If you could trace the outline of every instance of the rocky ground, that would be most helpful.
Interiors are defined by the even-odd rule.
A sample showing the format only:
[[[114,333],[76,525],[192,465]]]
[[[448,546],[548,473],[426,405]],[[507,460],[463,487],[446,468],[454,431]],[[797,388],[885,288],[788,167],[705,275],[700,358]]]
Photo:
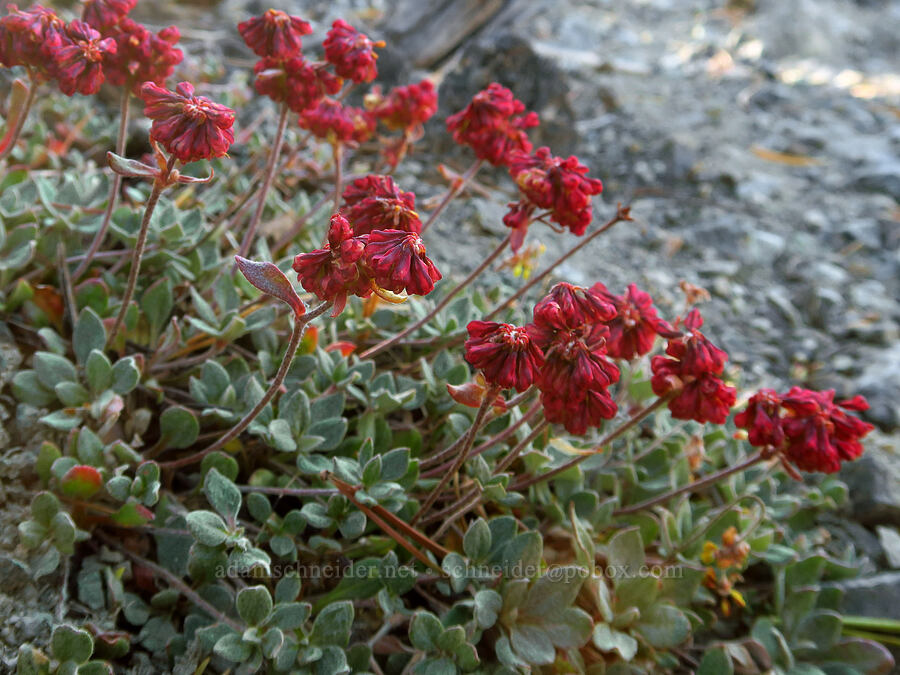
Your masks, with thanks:
[[[559,271],[576,284],[602,281],[615,290],[634,280],[665,305],[678,306],[680,279],[707,288],[713,297],[705,309],[708,333],[727,350],[747,381],[781,388],[793,382],[865,394],[872,405],[868,418],[879,426],[865,457],[849,466],[844,477],[851,487],[852,509],[833,526],[836,535],[853,541],[872,561],[872,576],[850,584],[847,611],[900,618],[900,572],[900,509],[900,197],[900,0],[577,0],[299,1],[223,0],[219,2],[142,3],[136,15],[154,25],[177,21],[195,55],[221,53],[226,64],[253,65],[232,27],[236,21],[274,5],[302,14],[323,28],[340,15],[391,40],[381,63],[383,74],[398,84],[428,72],[441,78],[441,118],[463,106],[470,96],[493,79],[507,85],[545,120],[538,139],[559,154],[574,152],[605,184],[603,198],[594,202],[598,219],[606,219],[617,202],[631,203],[637,222],[616,226]],[[430,253],[461,271],[476,264],[501,236],[503,207],[476,198],[451,209],[429,238]],[[440,190],[430,153],[452,151],[435,120],[419,155],[398,174],[401,185],[427,196]],[[536,228],[530,238],[547,246],[547,261],[573,240]],[[18,626],[4,641],[29,639]],[[453,166],[462,170],[468,162],[461,153]],[[7,472],[17,472],[16,463],[6,457]]]

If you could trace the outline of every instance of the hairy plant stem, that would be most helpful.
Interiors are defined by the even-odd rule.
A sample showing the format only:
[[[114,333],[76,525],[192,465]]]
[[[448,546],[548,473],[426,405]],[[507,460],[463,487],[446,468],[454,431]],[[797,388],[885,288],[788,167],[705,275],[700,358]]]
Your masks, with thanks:
[[[609,220],[596,230],[585,237],[578,243],[558,258],[554,262],[538,275],[532,278],[510,297],[495,308],[484,319],[490,320],[521,297],[550,274],[556,268],[590,243],[595,238],[612,227],[619,222],[625,220],[631,220],[630,213],[630,207],[623,207],[619,204],[615,215]]]
[[[290,488],[268,487],[245,485],[239,485],[238,488],[245,493],[255,493],[269,494],[279,496],[302,497],[327,497],[339,494],[339,490],[332,488]]]
[[[168,178],[175,164],[175,157],[171,156],[168,160],[164,175],[159,175],[154,181],[151,193],[147,201],[138,236],[132,256],[130,273],[120,309],[110,333],[108,344],[113,345],[122,324],[130,303],[133,297],[152,215],[161,194],[167,186]]]
[[[466,494],[450,506],[428,518],[422,524],[444,520],[442,526],[435,532],[434,537],[438,538],[451,527],[453,523],[477,505],[480,500],[480,490],[476,485]],[[505,471],[532,442],[546,430],[550,423],[543,420],[536,425],[534,429],[503,458],[492,471],[492,475],[496,475]]]
[[[445,193],[437,207],[429,216],[426,222],[423,224],[421,232],[423,233],[432,226],[439,216],[446,208],[453,199],[462,191],[465,186],[475,175],[484,163],[484,160],[479,159],[471,165],[469,169],[458,179],[453,181],[451,185]]]
[[[280,366],[269,387],[260,400],[239,422],[215,442],[203,450],[183,458],[167,462],[160,463],[160,468],[167,469],[175,469],[190,465],[200,461],[206,456],[214,451],[219,450],[245,430],[266,406],[279,390],[293,360],[295,354],[309,323],[329,309],[331,302],[324,302],[305,314],[295,316],[291,338]]]
[[[342,198],[343,184],[342,166],[343,158],[343,147],[340,142],[336,142],[332,145],[335,168],[335,183],[333,199],[333,213],[339,213]]]
[[[36,98],[38,84],[32,77],[29,69],[29,89],[19,118],[18,118],[6,145],[0,152],[0,162],[2,162],[10,155],[16,144],[23,129],[28,116]]]
[[[683,494],[697,491],[714,484],[731,475],[745,470],[769,457],[764,451],[758,451],[740,463],[720,470],[702,479],[638,503],[616,510],[613,515],[626,515],[650,508]]]
[[[464,464],[475,438],[483,423],[489,409],[493,403],[500,389],[495,385],[490,385],[484,393],[483,399],[472,424],[465,436],[465,440],[460,450],[457,458],[450,470],[441,479],[428,496],[422,506],[409,523],[413,525],[429,510],[451,478],[455,476]]]
[[[267,196],[273,182],[286,128],[289,112],[289,108],[285,102],[281,109],[277,128],[262,187],[259,193],[256,208],[244,236],[239,251],[240,257],[246,257],[249,251],[264,210]]]
[[[125,548],[112,537],[95,529],[95,533],[105,545],[115,549],[132,559],[132,561],[148,569],[156,576],[164,580],[170,586],[176,589],[190,601],[213,618],[240,633],[244,632],[245,626],[225,615],[191,588],[181,579],[165,568]]]
[[[108,196],[101,224],[91,243],[87,252],[71,276],[76,283],[80,277],[86,272],[93,261],[106,236],[122,182],[122,177],[119,173],[113,172],[112,182]],[[131,90],[129,86],[124,86],[121,102],[120,121],[115,149],[117,155],[124,156],[125,150]]]
[[[521,418],[496,435],[470,451],[466,460],[481,454],[497,444],[501,443],[513,435],[517,430],[540,410],[540,403],[536,403],[523,414]],[[460,439],[440,453],[422,462],[423,471],[420,475],[424,478],[434,477],[441,474],[450,469],[453,463],[446,461],[438,466],[433,465],[452,455],[464,439]]]
[[[469,285],[493,263],[503,252],[509,244],[511,238],[507,235],[486,259],[462,281],[445,296],[431,312],[402,331],[359,354],[361,359],[369,358],[383,351],[428,323],[451,302],[453,298]]]
[[[636,413],[624,423],[601,439],[591,452],[576,457],[562,465],[546,473],[527,478],[514,484],[510,489],[515,490],[521,490],[554,477],[566,471],[602,451],[604,447],[633,427],[657,409],[668,403],[670,396],[660,398]]]

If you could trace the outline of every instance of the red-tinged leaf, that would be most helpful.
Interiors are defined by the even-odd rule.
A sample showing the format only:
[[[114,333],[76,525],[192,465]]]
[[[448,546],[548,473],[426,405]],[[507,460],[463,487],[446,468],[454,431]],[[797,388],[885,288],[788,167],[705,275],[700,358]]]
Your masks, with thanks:
[[[255,287],[264,293],[281,300],[288,304],[297,316],[302,315],[305,311],[305,307],[288,279],[278,267],[270,262],[255,262],[239,256],[235,256],[236,263],[244,277]]]
[[[311,354],[315,352],[318,344],[319,330],[317,326],[308,324],[306,331],[301,341],[299,349],[299,354]]]
[[[325,349],[326,352],[338,351],[345,357],[350,355],[357,347],[354,343],[343,341],[339,341],[329,344]]]
[[[476,382],[470,382],[458,386],[447,384],[447,390],[450,395],[456,402],[471,408],[480,408],[486,389],[487,388]],[[507,408],[505,400],[498,394],[491,406],[498,412],[504,412]]]
[[[85,465],[76,465],[70,469],[63,477],[60,482],[61,489],[64,495],[74,498],[81,499],[89,498],[101,489],[103,483],[101,474],[96,468]]]
[[[155,516],[152,511],[141,505],[129,502],[121,506],[118,511],[111,516],[112,520],[118,524],[127,527],[131,527],[140,526],[154,520]]]
[[[34,294],[31,299],[34,304],[47,315],[48,319],[56,326],[61,329],[64,312],[64,301],[60,292],[54,287],[47,285],[36,285],[34,288]]]
[[[0,152],[5,151],[11,142],[14,130],[17,126],[20,119],[24,111],[24,106],[28,93],[28,86],[20,79],[14,79],[12,86],[12,91],[9,98],[8,109],[8,113],[6,119],[6,131],[0,143]]]
[[[107,152],[107,163],[114,172],[125,177],[154,179],[159,173],[159,169],[155,167],[145,164],[137,160],[129,159],[120,156],[112,152]]]
[[[183,175],[177,171],[173,171],[170,177],[170,182],[172,181],[183,184],[209,183],[214,176],[214,171],[211,166],[209,176],[201,178]]]

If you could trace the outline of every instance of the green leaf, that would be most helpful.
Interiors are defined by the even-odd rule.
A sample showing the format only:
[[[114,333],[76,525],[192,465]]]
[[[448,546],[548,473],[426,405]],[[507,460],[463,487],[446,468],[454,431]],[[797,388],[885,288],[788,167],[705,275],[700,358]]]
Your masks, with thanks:
[[[101,439],[93,431],[86,427],[78,431],[77,448],[77,452],[78,458],[81,462],[95,466],[102,466],[104,445]]]
[[[243,642],[240,635],[236,633],[229,633],[218,640],[213,648],[214,653],[229,662],[240,663],[249,659],[252,653],[252,649],[251,645]]]
[[[642,614],[640,620],[634,628],[651,646],[658,648],[672,648],[682,643],[689,637],[691,630],[691,625],[688,619],[678,608],[663,604],[657,604],[648,612]]]
[[[186,448],[194,444],[199,434],[199,422],[193,413],[184,407],[176,406],[165,409],[160,418],[160,425],[161,435],[168,447],[177,449]]]
[[[638,646],[638,642],[634,638],[627,634],[611,629],[610,626],[604,623],[598,623],[594,628],[592,638],[593,644],[600,650],[604,652],[618,652],[621,657],[626,661],[633,659],[637,652]]]
[[[90,393],[80,383],[74,382],[60,382],[54,388],[56,396],[63,405],[69,407],[78,407],[83,405],[89,401]]]
[[[74,553],[74,545],[77,534],[77,529],[74,522],[69,514],[64,511],[59,511],[52,519],[50,525],[50,530],[53,540],[54,545],[61,553],[70,554]]]
[[[112,369],[112,383],[111,387],[115,393],[122,395],[129,393],[136,387],[140,379],[141,374],[134,357],[126,357],[116,362]]]
[[[132,527],[141,526],[154,520],[154,515],[150,510],[143,506],[132,502],[128,502],[120,507],[111,517],[113,521],[125,527]]]
[[[706,650],[697,670],[697,675],[733,675],[734,670],[732,660],[724,647],[716,646]]]
[[[151,284],[142,295],[140,302],[140,306],[150,325],[153,337],[158,335],[165,325],[174,306],[174,301],[171,282],[165,277]]]
[[[261,585],[241,589],[237,594],[236,603],[236,607],[239,615],[249,626],[257,626],[263,623],[267,619],[273,608],[273,602],[271,597],[267,588]]]
[[[502,608],[503,600],[498,592],[491,590],[484,589],[478,591],[474,597],[474,617],[479,627],[483,629],[489,628],[495,624]]]
[[[608,543],[608,554],[609,564],[618,570],[622,570],[623,574],[616,574],[615,582],[637,574],[639,569],[645,562],[644,546],[639,528],[634,527],[617,532]]]
[[[85,373],[87,381],[91,391],[96,394],[101,392],[111,387],[113,382],[112,369],[112,364],[103,352],[99,350],[93,350],[89,354],[86,360],[85,367]]]
[[[189,512],[186,517],[187,525],[191,533],[197,541],[207,546],[217,546],[223,543],[227,538],[229,534],[225,523],[220,516],[210,511],[202,510]]]
[[[204,492],[210,504],[229,522],[235,522],[241,505],[241,493],[235,484],[220,473],[216,468],[212,468],[206,475],[204,482]]]
[[[314,622],[310,637],[310,643],[317,646],[323,646],[332,645],[342,647],[346,647],[349,642],[354,615],[354,608],[352,602],[348,601],[333,602],[320,611]]]
[[[54,629],[51,636],[51,649],[55,658],[61,661],[74,661],[77,665],[87,662],[93,652],[93,640],[88,632],[74,627],[64,623]]]
[[[270,624],[284,630],[294,630],[301,627],[309,618],[311,611],[311,605],[308,603],[294,602],[282,602],[275,606]]]
[[[486,521],[482,518],[478,518],[470,524],[464,536],[463,543],[463,549],[466,556],[473,560],[481,560],[487,557],[490,551],[491,545],[491,534],[490,529]]]
[[[42,384],[36,371],[32,370],[24,370],[16,373],[13,378],[12,383],[12,392],[16,399],[24,403],[38,407],[44,407],[49,405],[55,401],[57,397],[53,389],[49,389]]]
[[[292,285],[285,275],[277,266],[270,262],[257,262],[235,255],[235,260],[239,269],[245,278],[256,288],[266,294],[281,300],[290,306],[297,317],[305,313],[305,308]]]
[[[510,643],[515,653],[523,660],[532,665],[550,665],[555,659],[555,649],[552,641],[548,633],[538,626],[526,624],[522,625],[517,624],[510,630]]]
[[[72,344],[78,363],[85,364],[92,350],[96,349],[102,351],[105,346],[107,337],[104,325],[99,316],[89,306],[81,310],[75,325],[72,338]]]
[[[37,522],[49,527],[52,519],[60,510],[60,503],[57,497],[53,494],[49,492],[40,492],[31,500],[31,512]]]
[[[343,439],[348,427],[348,421],[344,418],[332,418],[313,423],[307,431],[307,436],[317,436],[322,438],[322,442],[315,448],[320,451],[336,449]]]
[[[53,390],[56,384],[66,381],[77,381],[77,373],[74,365],[66,358],[50,352],[41,351],[34,354],[33,361],[34,369],[41,384],[48,389]]]
[[[69,497],[77,499],[88,499],[99,491],[103,485],[102,477],[99,471],[92,466],[76,465],[67,472],[60,481],[60,487],[63,494]]]
[[[426,652],[435,649],[439,636],[443,633],[444,628],[439,619],[431,612],[420,610],[415,613],[410,621],[409,632],[409,636],[411,644],[418,649]]]

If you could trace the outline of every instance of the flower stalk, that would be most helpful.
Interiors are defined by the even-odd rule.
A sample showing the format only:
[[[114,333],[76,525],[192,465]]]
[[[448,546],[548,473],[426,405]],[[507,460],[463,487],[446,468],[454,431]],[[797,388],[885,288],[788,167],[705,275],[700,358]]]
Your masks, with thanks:
[[[213,444],[198,452],[180,459],[159,464],[161,469],[176,469],[195,464],[211,453],[219,450],[245,430],[262,411],[279,390],[289,370],[296,352],[310,322],[327,311],[331,307],[331,302],[324,302],[308,312],[301,314],[295,313],[293,328],[291,337],[280,366],[264,395],[250,411],[236,424]]]
[[[471,165],[469,169],[460,177],[454,180],[443,196],[438,205],[423,225],[421,232],[424,233],[430,227],[431,227],[440,215],[447,207],[453,199],[461,193],[465,186],[469,183],[484,164],[484,160],[480,159]]]
[[[31,77],[29,78],[30,84],[24,102],[17,116],[13,121],[12,127],[7,131],[7,135],[0,143],[0,162],[2,162],[10,155],[18,140],[24,127],[25,123],[36,98],[38,83]]]

